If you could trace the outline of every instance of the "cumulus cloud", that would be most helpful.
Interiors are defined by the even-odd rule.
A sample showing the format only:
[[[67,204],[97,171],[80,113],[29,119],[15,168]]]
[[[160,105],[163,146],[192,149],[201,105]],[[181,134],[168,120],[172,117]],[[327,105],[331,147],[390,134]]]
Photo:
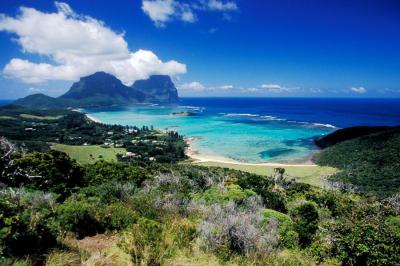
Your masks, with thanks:
[[[362,87],[351,87],[350,90],[352,92],[360,94],[363,94],[367,92],[366,88]]]
[[[204,85],[197,81],[193,81],[193,82],[181,84],[182,85],[178,85],[178,89],[185,90],[204,90],[206,87]]]
[[[19,58],[14,58],[2,69],[5,75],[17,78],[28,83],[40,83],[52,80],[76,80],[80,77],[91,74],[97,71],[104,71],[115,75],[125,83],[129,85],[138,79],[143,79],[152,74],[158,74],[177,75],[186,73],[186,65],[173,60],[166,62],[161,61],[153,52],[144,50],[130,51],[122,33],[118,33],[109,28],[101,21],[91,17],[76,14],[67,3],[55,2],[58,12],[50,13],[45,13],[32,8],[21,7],[20,12],[15,18],[0,14],[0,31],[5,31],[15,34],[17,43],[21,46],[24,52],[45,56],[49,59],[44,62],[34,62]]]
[[[175,20],[179,20],[190,23],[193,23],[197,21],[196,11],[215,11],[224,12],[223,17],[230,16],[226,13],[239,10],[235,1],[229,1],[225,2],[218,0],[200,0],[189,2],[181,2],[177,0],[142,0],[142,9],[145,14],[154,22],[155,26],[160,27],[165,27],[167,22]]]

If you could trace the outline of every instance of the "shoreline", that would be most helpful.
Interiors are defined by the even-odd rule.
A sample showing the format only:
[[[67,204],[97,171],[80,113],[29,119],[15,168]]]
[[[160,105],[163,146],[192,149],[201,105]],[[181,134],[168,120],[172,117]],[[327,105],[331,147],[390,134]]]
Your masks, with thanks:
[[[216,156],[200,154],[199,151],[194,148],[192,144],[193,142],[198,140],[200,137],[185,137],[184,140],[188,146],[185,151],[185,153],[195,164],[200,163],[204,163],[208,162],[215,163],[220,163],[237,165],[258,166],[281,167],[317,167],[317,165],[313,163],[310,159],[306,161],[299,163],[288,163],[276,162],[254,163],[250,163],[237,161],[233,159],[228,158],[221,156]],[[85,113],[86,117],[93,122],[103,124],[103,122],[91,115]],[[73,111],[83,112],[82,110],[76,109]]]
[[[103,122],[96,118],[90,115],[86,114],[85,113],[86,118],[87,118],[93,122],[97,123],[104,124]]]
[[[310,159],[301,163],[288,163],[276,162],[254,163],[250,163],[237,161],[233,159],[227,158],[222,156],[218,156],[204,155],[200,154],[199,151],[194,148],[192,143],[200,138],[196,137],[185,137],[185,141],[188,146],[185,152],[188,157],[194,161],[192,162],[196,164],[199,163],[205,163],[209,162],[214,163],[218,163],[238,165],[256,166],[289,167],[287,166],[294,167],[319,167],[314,163]]]

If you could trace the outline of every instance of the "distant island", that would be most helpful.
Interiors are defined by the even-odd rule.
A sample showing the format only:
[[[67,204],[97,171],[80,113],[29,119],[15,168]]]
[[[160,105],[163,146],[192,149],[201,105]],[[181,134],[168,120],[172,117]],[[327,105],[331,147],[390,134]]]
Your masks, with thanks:
[[[103,72],[97,72],[93,74],[82,78],[73,84],[67,92],[59,97],[55,98],[42,94],[35,94],[16,100],[13,104],[19,106],[30,108],[50,109],[51,108],[75,108],[100,107],[116,105],[121,105],[141,103],[159,103],[166,104],[175,103],[179,101],[178,93],[176,88],[170,77],[166,75],[151,75],[148,79],[135,81],[131,87],[125,85],[113,75]]]

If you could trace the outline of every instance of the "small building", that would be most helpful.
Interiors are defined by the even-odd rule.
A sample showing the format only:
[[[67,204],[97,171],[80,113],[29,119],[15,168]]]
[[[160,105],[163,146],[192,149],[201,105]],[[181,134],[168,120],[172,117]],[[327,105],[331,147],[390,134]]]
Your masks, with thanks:
[[[125,155],[125,157],[134,157],[137,155],[135,153],[131,152],[126,152]]]

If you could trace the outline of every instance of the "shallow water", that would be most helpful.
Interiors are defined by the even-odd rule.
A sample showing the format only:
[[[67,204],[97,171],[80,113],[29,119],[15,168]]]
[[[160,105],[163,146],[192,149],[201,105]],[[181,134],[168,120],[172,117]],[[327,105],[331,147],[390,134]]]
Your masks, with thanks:
[[[144,125],[162,129],[175,130],[188,137],[198,137],[197,141],[193,142],[193,146],[201,155],[228,158],[239,161],[255,163],[270,162],[290,162],[307,160],[317,149],[313,143],[313,139],[342,127],[358,125],[391,125],[400,124],[400,100],[365,100],[341,99],[309,99],[245,98],[184,98],[179,105],[170,106],[148,105],[89,109],[84,111],[105,123],[140,126]],[[190,112],[193,116],[186,116],[172,115],[173,112]]]

